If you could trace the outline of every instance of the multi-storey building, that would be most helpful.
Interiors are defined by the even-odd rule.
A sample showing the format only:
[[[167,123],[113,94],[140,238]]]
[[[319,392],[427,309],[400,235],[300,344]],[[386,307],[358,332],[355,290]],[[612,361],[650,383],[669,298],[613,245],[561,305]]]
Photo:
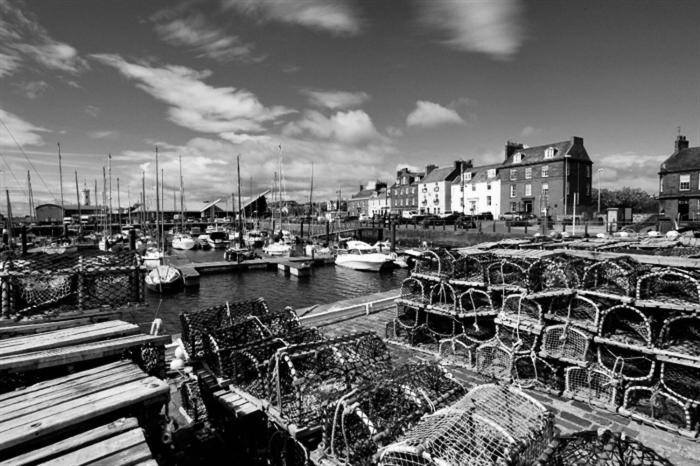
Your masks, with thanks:
[[[360,184],[360,190],[347,201],[348,211],[348,215],[354,216],[365,215],[369,215],[369,202],[372,195],[388,185],[384,182],[376,181],[369,181],[366,187]]]
[[[591,214],[592,204],[591,188],[592,184],[592,163],[583,144],[583,138],[573,137],[569,140],[526,148],[522,144],[507,142],[505,149],[505,159],[499,168],[501,184],[501,214],[508,211],[528,212],[538,215],[548,215],[557,216],[573,214],[575,208],[576,214]]]
[[[659,210],[669,218],[679,221],[700,219],[700,147],[689,147],[689,142],[685,136],[679,135],[675,141],[674,152],[661,164],[659,174]]]
[[[408,168],[403,168],[397,172],[396,182],[390,188],[389,194],[390,202],[390,211],[394,214],[399,214],[410,211],[418,211],[418,183],[425,174],[424,172],[416,172],[412,171]]]
[[[388,216],[390,209],[390,190],[385,187],[383,187],[378,190],[373,192],[368,202],[368,215],[371,217],[384,217]]]
[[[499,163],[466,169],[452,182],[451,207],[452,212],[459,212],[472,215],[481,215],[489,213],[496,219],[500,215],[501,193],[501,182],[499,176]]]
[[[455,179],[459,177],[462,172],[472,168],[471,160],[467,161],[460,160],[454,162],[453,166],[437,168],[433,165],[426,166],[426,175],[418,182],[418,209],[420,213],[424,213],[442,215],[452,212],[452,184]]]

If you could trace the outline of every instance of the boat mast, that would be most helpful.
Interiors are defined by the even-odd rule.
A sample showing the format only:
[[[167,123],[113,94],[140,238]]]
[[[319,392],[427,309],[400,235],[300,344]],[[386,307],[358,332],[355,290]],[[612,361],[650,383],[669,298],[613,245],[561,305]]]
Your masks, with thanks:
[[[237,156],[237,164],[238,198],[239,230],[239,247],[243,248],[243,215],[241,207],[241,193],[240,170],[240,153]]]
[[[130,225],[133,225],[132,222],[131,208],[130,201],[130,187],[131,186],[127,185],[127,201],[128,217],[128,221]]]
[[[31,182],[30,172],[28,169],[27,174],[28,194],[29,198],[29,202],[30,220],[34,221],[35,217],[35,210],[33,192]]]
[[[314,174],[314,165],[312,161],[311,168],[311,183],[309,199],[309,215],[311,216],[313,213],[313,206],[312,202],[313,196]]]
[[[182,171],[182,159],[180,153],[179,158],[179,164],[180,186],[180,206],[181,228],[181,232],[185,233],[184,232],[184,228],[185,224],[184,219],[184,185]]]
[[[158,148],[156,145],[155,152],[155,158],[156,186],[156,229],[157,247],[160,251],[160,241],[159,218],[160,206],[159,183],[159,175],[158,152]]]
[[[13,239],[12,220],[13,216],[12,215],[11,205],[9,191],[10,190],[6,189],[7,211],[7,224],[8,240],[8,244],[11,250],[13,247]]]
[[[59,172],[60,197],[61,203],[62,214],[65,218],[64,199],[63,195],[62,172],[62,160],[61,147],[60,142],[57,143],[58,149]]]
[[[166,248],[166,240],[164,226],[164,213],[165,209],[164,188],[164,169],[161,168],[161,179],[160,177],[161,185],[161,201],[162,205],[161,214],[161,219],[160,217],[161,223],[160,225],[161,229],[161,233],[163,252]]]
[[[103,230],[103,235],[106,240],[107,221],[107,217],[106,219],[107,214],[106,209],[107,202],[106,195],[106,188],[107,184],[106,179],[106,173],[104,165],[103,168],[103,191],[102,196],[103,204],[101,210],[103,214],[102,222]]]
[[[112,205],[112,182],[111,163],[112,157],[111,159],[111,152],[108,156],[108,163],[109,185],[109,193],[108,197],[109,203],[108,207],[109,207],[109,230],[110,236],[112,233],[112,226],[113,222],[112,213],[113,212]]]
[[[77,170],[75,170],[75,175],[76,197],[79,217],[78,222],[78,226],[79,224],[78,231],[80,235],[82,232],[82,216],[80,200],[80,196],[78,180]]]
[[[121,215],[120,198],[120,181],[118,176],[116,180],[117,182],[117,187],[118,217],[118,231],[120,231],[121,233],[122,223]]]
[[[146,171],[142,170],[142,176],[141,207],[141,226],[143,232],[146,226],[147,218],[146,206],[145,187],[145,172]]]

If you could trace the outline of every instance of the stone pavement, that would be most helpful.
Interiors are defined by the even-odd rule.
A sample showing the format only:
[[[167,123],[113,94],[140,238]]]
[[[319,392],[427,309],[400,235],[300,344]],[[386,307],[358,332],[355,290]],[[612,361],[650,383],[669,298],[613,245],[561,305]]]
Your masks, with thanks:
[[[525,390],[554,413],[556,417],[556,425],[563,434],[584,430],[595,430],[602,427],[621,432],[640,441],[644,445],[653,449],[673,463],[680,466],[700,465],[700,439],[689,439],[674,433],[640,423],[618,414],[595,406],[543,392]],[[394,309],[386,309],[369,315],[345,317],[321,324],[320,329],[326,334],[332,336],[362,331],[373,331],[385,338],[385,325],[395,316]],[[432,360],[436,358],[435,354],[404,346],[391,344],[389,346],[396,363],[412,362]],[[477,384],[492,382],[492,380],[466,369],[457,366],[448,368],[468,389]]]

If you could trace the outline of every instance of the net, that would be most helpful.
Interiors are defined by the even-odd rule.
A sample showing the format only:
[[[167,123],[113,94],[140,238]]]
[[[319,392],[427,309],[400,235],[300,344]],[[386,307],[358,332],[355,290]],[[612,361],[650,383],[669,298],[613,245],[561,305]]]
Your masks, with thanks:
[[[600,315],[600,306],[593,300],[583,296],[575,295],[569,299],[563,300],[554,299],[550,301],[548,318],[555,321],[566,323],[592,331],[597,331],[599,325]]]
[[[303,443],[291,436],[286,431],[274,429],[268,442],[267,451],[267,464],[271,466],[306,466],[310,464],[310,458],[309,451]]]
[[[491,254],[469,254],[471,255],[458,256],[455,262],[454,266],[453,281],[474,283],[485,283],[486,278],[485,273],[487,265],[495,259]]]
[[[527,270],[527,277],[528,289],[531,293],[560,289],[569,289],[578,288],[580,281],[580,277],[567,259],[563,257],[552,257],[544,259],[540,259],[534,262]]]
[[[398,341],[405,341],[410,344],[414,344],[414,339],[418,331],[425,327],[426,317],[425,311],[421,308],[399,302],[396,303],[396,317],[388,322],[385,331],[386,338]]]
[[[599,336],[603,338],[610,339],[631,346],[650,346],[652,338],[651,325],[649,318],[637,308],[626,305],[618,305],[605,310],[602,314],[599,326]]]
[[[527,283],[527,278],[526,269],[512,261],[504,259],[503,260],[489,264],[486,271],[487,282],[489,286],[510,286],[520,288],[525,288]]]
[[[456,315],[457,311],[457,297],[454,288],[448,283],[444,282],[440,282],[431,287],[430,294],[429,304],[427,308],[430,313],[439,313],[452,316]]]
[[[581,288],[588,290],[593,290],[608,294],[624,296],[632,296],[635,288],[638,266],[638,264],[629,258],[623,257],[621,258],[604,260],[596,263],[586,268],[581,281]]]
[[[700,317],[696,316],[674,316],[665,320],[660,332],[659,345],[661,349],[700,361]]]
[[[532,388],[549,392],[560,393],[563,388],[563,379],[557,367],[532,353],[529,355],[522,355],[514,357],[512,375],[513,381],[521,388]]]
[[[401,287],[399,299],[398,297],[396,302],[413,306],[423,306],[429,303],[429,296],[426,291],[426,287],[422,281],[416,278],[410,277],[403,280]]]
[[[623,414],[627,414],[645,422],[664,428],[678,431],[691,432],[697,415],[697,410],[690,403],[684,402],[666,391],[658,384],[652,387],[642,386],[630,386],[625,392],[622,408],[620,410]]]
[[[474,288],[470,288],[460,294],[458,298],[458,313],[463,317],[495,316],[499,311],[494,306],[490,295],[485,291]]]
[[[604,344],[599,344],[596,348],[598,364],[606,371],[616,377],[626,381],[641,381],[650,380],[654,374],[656,363],[653,357],[647,355],[633,349]]]
[[[504,345],[498,337],[478,346],[475,351],[476,371],[485,376],[501,380],[510,380],[511,376],[514,358],[514,353],[512,349]]]
[[[542,308],[538,302],[527,297],[521,294],[513,294],[508,296],[504,299],[502,309],[504,316],[517,324],[524,323],[541,324],[543,320],[543,315]]]
[[[653,272],[643,275],[639,280],[637,286],[637,299],[644,300],[651,300],[676,303],[682,305],[690,304],[696,306],[700,304],[700,286],[695,278],[685,273],[676,270],[668,269]]]
[[[208,412],[201,393],[198,380],[194,379],[189,379],[182,383],[179,390],[183,409],[194,422],[200,422],[208,420]]]
[[[683,401],[695,404],[696,405],[700,404],[700,368],[683,364],[679,364],[668,361],[661,362],[661,384],[668,392]]]
[[[424,251],[416,260],[413,275],[430,279],[444,279],[452,277],[454,271],[455,257],[446,249],[439,248],[439,249]]]
[[[556,359],[574,364],[585,364],[587,361],[591,339],[591,335],[584,331],[568,325],[553,325],[545,328],[542,334],[542,342],[540,351],[540,355],[544,357]]]
[[[564,370],[565,386],[564,396],[575,399],[582,402],[602,407],[614,411],[619,406],[620,398],[619,390],[621,387],[621,381],[609,372],[595,365],[591,365],[586,367],[581,367],[577,366],[569,367]]]

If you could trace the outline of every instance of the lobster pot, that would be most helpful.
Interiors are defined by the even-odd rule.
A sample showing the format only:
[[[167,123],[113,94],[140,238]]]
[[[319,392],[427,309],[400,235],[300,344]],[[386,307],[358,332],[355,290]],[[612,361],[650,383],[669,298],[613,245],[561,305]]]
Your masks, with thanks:
[[[700,404],[700,368],[664,360],[661,364],[661,382],[664,388],[672,395],[685,402],[692,403],[696,405]]]
[[[479,283],[484,284],[486,279],[485,274],[486,267],[494,258],[489,254],[469,254],[471,255],[458,256],[454,264],[454,271],[452,279],[459,282]]]
[[[14,276],[12,280],[12,288],[19,291],[15,306],[20,313],[25,313],[46,308],[72,296],[72,278],[70,274],[66,273],[58,273],[49,272],[45,273],[37,272],[33,272],[29,274],[18,276]]]
[[[487,284],[490,286],[511,286],[519,288],[525,288],[527,281],[526,269],[512,261],[504,260],[492,263],[487,266],[486,272]]]
[[[109,296],[109,300],[115,305],[129,303],[132,299],[132,293],[130,286],[131,276],[123,274],[104,274],[94,278],[94,292],[96,297],[106,297]],[[96,300],[100,302],[105,301],[105,298],[99,299]],[[90,308],[90,303],[86,305]]]
[[[411,304],[407,304],[403,302],[396,302],[396,317],[388,322],[386,326],[386,338],[399,341],[405,341],[410,344],[414,344],[414,338],[417,331],[425,326],[426,318],[426,313],[422,307],[417,307]]]
[[[208,412],[201,393],[198,381],[191,379],[182,383],[179,390],[183,409],[194,422],[206,421],[208,417]]]
[[[492,340],[478,346],[475,352],[476,358],[476,371],[481,374],[490,377],[501,380],[510,380],[513,365],[514,355],[513,351],[507,347],[497,337]]]
[[[452,406],[438,410],[433,414],[425,416],[422,421],[410,430],[398,441],[381,450],[379,464],[385,466],[446,465],[503,465],[532,463],[543,452],[553,437],[553,423],[551,415],[536,401],[514,388],[505,388],[488,384],[476,387],[463,398]]]
[[[642,347],[647,347],[651,346],[652,334],[650,319],[638,309],[634,307],[626,305],[616,305],[604,311],[601,317],[598,334],[602,338],[615,341],[624,345]]]
[[[502,312],[504,316],[510,318],[508,320],[526,323],[540,324],[542,323],[543,315],[542,308],[539,303],[534,300],[528,298],[527,296],[519,294],[512,294],[505,298],[502,305]]]
[[[465,317],[494,316],[499,312],[494,306],[490,294],[482,290],[470,288],[459,294],[457,304],[458,312],[461,316]]]
[[[450,252],[445,249],[439,249],[424,251],[416,260],[414,270],[412,276],[420,278],[424,278],[430,280],[438,280],[451,278],[453,274],[454,270],[455,257]]]
[[[624,258],[604,260],[593,264],[585,269],[581,283],[581,288],[605,295],[622,296],[632,296],[635,290],[638,266],[637,263],[628,258]]]
[[[663,325],[660,334],[660,342],[659,346],[661,349],[679,356],[689,358],[700,363],[700,316],[678,316],[667,319]]]
[[[569,265],[569,261],[564,258],[545,258],[535,261],[527,270],[527,277],[528,291],[534,293],[559,289],[577,289],[580,283],[580,278],[574,268]]]
[[[587,332],[567,325],[554,325],[545,328],[542,334],[542,343],[540,349],[540,356],[556,359],[574,364],[585,364],[587,361],[591,337]]]
[[[642,276],[639,280],[637,285],[636,294],[637,299],[642,300],[651,300],[659,302],[677,304],[683,306],[687,305],[696,306],[700,305],[700,285],[696,279],[685,273],[676,270],[668,269],[655,272],[651,272]]]
[[[292,345],[275,353],[269,362],[270,366],[267,386],[268,400],[282,417],[300,427],[314,426],[320,423],[323,406],[363,383],[376,378],[391,369],[391,359],[386,346],[379,336],[371,332],[363,332],[318,342]]]
[[[690,403],[680,400],[657,385],[652,387],[642,386],[632,386],[626,389],[620,413],[630,416],[642,421],[667,429],[675,430],[682,434],[694,436],[697,432],[693,432],[697,418],[697,408]]]
[[[441,358],[447,360],[450,364],[454,364],[464,366],[475,369],[476,365],[476,349],[481,343],[472,339],[465,334],[461,334],[454,337],[440,340],[439,343],[438,351]]]
[[[599,344],[596,349],[598,363],[602,369],[616,377],[626,381],[643,381],[650,380],[654,374],[656,363],[655,359],[652,357],[629,348],[603,344]]]
[[[285,431],[275,429],[268,442],[267,449],[267,464],[271,466],[306,466],[311,464],[308,449],[298,440],[291,436]]]
[[[269,312],[268,306],[263,298],[259,298],[254,300],[242,301],[216,306],[200,310],[184,312],[180,314],[180,319],[182,330],[182,340],[188,353],[191,358],[196,358],[202,350],[202,335],[230,326],[236,321],[251,315],[259,316]]]
[[[584,367],[574,366],[564,369],[564,375],[565,389],[563,395],[567,397],[615,411],[620,401],[620,380],[616,378],[610,373],[594,365]]]
[[[563,381],[558,368],[545,360],[533,354],[515,356],[512,369],[512,378],[517,385],[522,388],[533,388],[550,392],[559,393],[563,390]]]
[[[409,306],[420,307],[427,305],[429,302],[428,292],[423,281],[413,277],[404,279],[401,286],[400,295],[395,302]]]
[[[462,322],[454,316],[444,315],[440,313],[427,312],[426,317],[426,325],[425,327],[431,336],[438,338],[454,337],[456,335],[464,333],[464,326]]]
[[[550,443],[550,447],[543,453],[535,464],[539,466],[550,465],[554,466],[577,465],[635,465],[672,466],[668,460],[653,450],[628,436],[617,432],[612,432],[606,429],[602,431],[582,431],[567,435],[559,436]]]
[[[440,282],[431,287],[429,297],[429,303],[427,307],[428,311],[431,312],[441,313],[447,315],[456,315],[457,311],[457,296],[453,287],[449,284],[445,282]]]
[[[554,321],[566,323],[585,329],[592,331],[597,331],[599,324],[601,312],[600,307],[595,301],[583,296],[576,295],[567,300],[552,299],[549,304],[549,310],[547,317]]]
[[[541,331],[541,326],[535,326],[508,322],[504,324],[499,323],[496,328],[496,334],[501,343],[511,350],[514,354],[528,354],[536,349]]]
[[[425,414],[453,403],[465,395],[464,388],[447,375],[439,366],[423,364],[409,364],[385,377],[360,386],[357,390],[329,404],[324,410],[323,435],[326,454],[338,462],[355,465],[374,465],[373,458],[380,446],[394,441],[408,428],[412,427]]]

